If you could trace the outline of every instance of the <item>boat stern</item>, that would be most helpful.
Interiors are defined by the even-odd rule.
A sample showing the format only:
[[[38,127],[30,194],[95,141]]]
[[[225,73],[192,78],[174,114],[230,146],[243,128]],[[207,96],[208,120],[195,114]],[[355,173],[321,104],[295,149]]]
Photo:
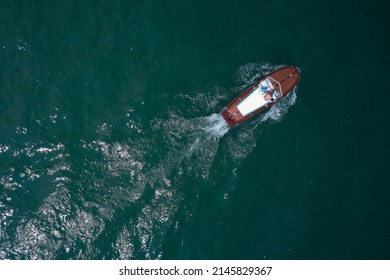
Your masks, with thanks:
[[[224,108],[224,109],[221,113],[222,116],[229,126],[232,127],[236,125],[237,123],[235,119],[231,116],[231,114],[227,108]]]

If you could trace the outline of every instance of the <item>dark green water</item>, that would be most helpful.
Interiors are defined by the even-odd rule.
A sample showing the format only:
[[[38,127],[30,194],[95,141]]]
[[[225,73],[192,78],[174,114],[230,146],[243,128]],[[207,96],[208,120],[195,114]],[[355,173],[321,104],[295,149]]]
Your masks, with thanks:
[[[0,259],[385,259],[390,257],[389,93],[387,88],[389,53],[386,6],[372,1],[202,1],[0,1]],[[302,78],[296,90],[272,109],[234,129],[228,129],[218,114],[227,103],[262,75],[284,64],[300,66]]]

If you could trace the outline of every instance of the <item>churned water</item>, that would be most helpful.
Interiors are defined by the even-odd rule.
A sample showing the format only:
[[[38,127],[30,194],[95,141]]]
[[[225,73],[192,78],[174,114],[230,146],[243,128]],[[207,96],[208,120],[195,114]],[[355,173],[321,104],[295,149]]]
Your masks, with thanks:
[[[141,1],[83,1],[64,3],[60,1],[10,1],[0,6],[0,259],[381,259],[389,257],[389,178],[387,170],[389,156],[388,103],[383,74],[388,58],[383,27],[386,16],[382,10],[354,1],[327,3],[272,1],[235,1],[227,3],[192,1]],[[269,110],[234,128],[229,128],[219,113],[236,96],[264,75],[288,63],[302,68],[302,79],[295,90]]]

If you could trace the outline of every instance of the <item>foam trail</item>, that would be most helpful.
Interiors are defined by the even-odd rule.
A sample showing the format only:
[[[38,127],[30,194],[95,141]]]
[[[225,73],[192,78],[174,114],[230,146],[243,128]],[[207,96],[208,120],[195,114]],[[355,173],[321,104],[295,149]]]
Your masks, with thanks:
[[[228,124],[226,122],[223,118],[221,114],[214,114],[206,118],[208,123],[208,124],[203,130],[208,134],[210,134],[210,136],[216,136],[221,137],[225,135],[228,132],[229,128]]]
[[[179,209],[185,208],[186,218],[191,219],[191,204],[184,198],[198,192],[205,185],[210,186],[222,178],[237,176],[235,171],[259,142],[263,122],[280,122],[297,99],[295,90],[267,111],[238,126],[231,130],[218,111],[251,84],[280,66],[250,63],[239,68],[235,76],[238,87],[227,89],[218,86],[208,92],[178,95],[179,108],[166,107],[167,116],[148,123],[137,117],[137,110],[130,108],[129,113],[112,120],[107,120],[96,128],[96,137],[68,143],[27,142],[26,147],[20,147],[17,141],[12,139],[0,145],[0,155],[4,160],[12,157],[17,166],[28,160],[32,164],[21,170],[10,166],[0,176],[0,181],[4,186],[0,202],[0,239],[4,240],[0,252],[0,258],[60,259],[159,259],[163,253],[163,244],[168,231],[180,227],[176,217]],[[11,202],[21,196],[27,200],[30,196],[27,191],[39,185],[46,195],[32,208],[20,209]],[[37,122],[39,126],[48,123],[47,129],[60,129],[71,126],[69,118],[48,116]],[[31,132],[22,127],[16,127],[16,139],[28,139]],[[228,187],[217,185],[226,200],[235,185],[234,181]],[[111,244],[113,251],[107,251],[107,244]],[[205,117],[188,118],[201,115]]]
[[[186,204],[185,197],[188,193],[197,193],[202,185],[211,185],[222,176],[236,177],[235,170],[240,164],[251,152],[255,146],[261,133],[259,124],[268,121],[281,121],[287,112],[288,108],[295,103],[296,93],[291,93],[266,112],[251,119],[251,123],[240,125],[229,131],[229,127],[221,115],[215,112],[219,110],[244,89],[264,75],[279,67],[266,64],[248,64],[241,67],[236,74],[237,87],[230,89],[217,88],[205,93],[182,95],[177,97],[186,102],[186,106],[182,106],[181,116],[176,108],[168,108],[168,117],[164,119],[155,119],[148,130],[148,138],[141,136],[142,141],[131,142],[130,144],[143,143],[129,150],[129,155],[139,155],[139,158],[130,158],[134,161],[140,162],[142,167],[134,166],[132,170],[141,178],[131,183],[132,187],[123,190],[130,189],[129,194],[140,193],[138,200],[117,200],[114,210],[131,203],[137,211],[127,218],[117,235],[115,243],[120,258],[143,258],[152,259],[161,258],[163,251],[163,244],[166,232],[173,227],[176,231],[179,226],[175,217],[180,208],[184,205],[189,216],[191,212],[191,206]],[[200,113],[207,116],[196,118],[186,118],[182,116],[195,115]],[[230,185],[229,190],[223,189],[224,197],[228,197],[228,192],[235,187]],[[155,155],[154,164],[150,166],[150,158]],[[107,153],[107,162],[112,162],[112,158]],[[213,164],[218,168],[218,172],[213,172]],[[216,153],[220,148],[224,152]],[[120,188],[120,194],[125,192]],[[131,205],[130,210],[134,211]]]
[[[213,152],[209,151],[212,155],[216,151],[218,146],[218,142],[229,130],[229,126],[220,114],[215,113],[207,117],[203,117],[190,121],[193,125],[187,128],[189,130],[193,130],[189,133],[190,137],[190,143],[188,147],[184,153],[184,157],[189,157],[195,153],[198,153],[202,150],[213,150]],[[184,130],[180,133],[186,133]]]

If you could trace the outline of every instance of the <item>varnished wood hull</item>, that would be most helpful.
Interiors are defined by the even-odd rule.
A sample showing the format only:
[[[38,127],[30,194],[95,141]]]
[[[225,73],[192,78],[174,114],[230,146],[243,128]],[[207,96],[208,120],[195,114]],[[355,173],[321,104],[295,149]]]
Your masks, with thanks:
[[[297,84],[300,78],[300,71],[298,68],[291,66],[286,66],[276,70],[265,76],[259,81],[244,91],[225,107],[221,113],[223,117],[230,127],[232,127],[245,121],[249,119],[255,115],[271,107],[281,99],[291,92]],[[239,109],[240,104],[251,94],[259,87],[261,83],[267,79],[267,78],[275,82],[281,94],[278,98],[269,102],[247,114],[243,114]]]

